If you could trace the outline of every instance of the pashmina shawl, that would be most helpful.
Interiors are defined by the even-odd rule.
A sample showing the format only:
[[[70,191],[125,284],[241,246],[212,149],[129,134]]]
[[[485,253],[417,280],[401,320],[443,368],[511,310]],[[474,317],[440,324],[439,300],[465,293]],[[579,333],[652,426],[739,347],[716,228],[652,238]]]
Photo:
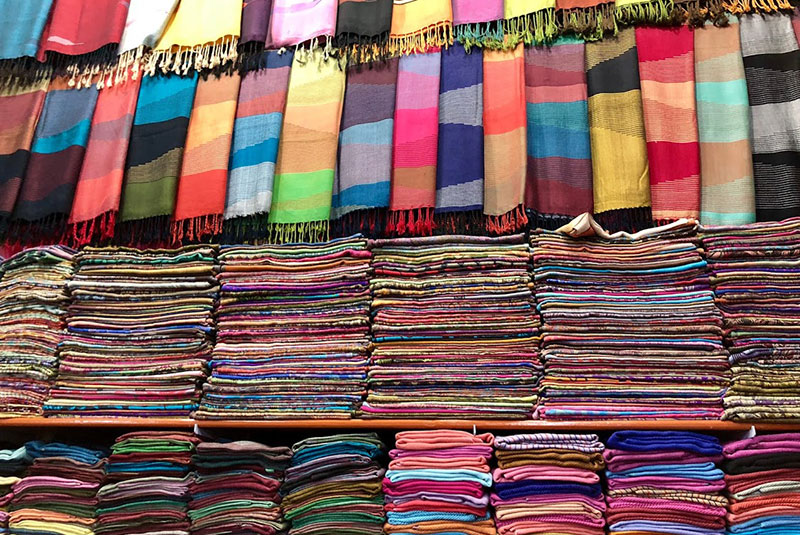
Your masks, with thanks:
[[[694,31],[695,87],[700,149],[701,175],[701,222],[705,225],[737,225],[755,222],[755,197],[752,156],[750,140],[750,112],[744,68],[741,54],[738,19],[731,16],[728,27],[717,27],[710,22]]]
[[[782,14],[763,15],[749,14],[741,18],[740,27],[741,47],[746,77],[752,121],[752,144],[757,221],[781,220],[800,215],[800,50],[788,15]]]
[[[26,0],[22,2],[18,0],[0,0],[0,60],[7,60],[26,57],[36,57],[40,40],[50,13],[52,5],[54,0]]]
[[[393,0],[392,20],[389,44],[390,50],[393,54],[427,53],[431,48],[448,46],[453,43],[452,12],[451,0]]]
[[[270,33],[267,43],[268,47],[275,48],[295,46],[324,36],[330,45],[329,38],[333,37],[336,32],[337,0],[273,0],[273,7],[270,22]]]
[[[550,41],[558,35],[558,28],[555,21],[556,0],[505,0],[504,7],[504,17],[505,33],[510,43],[515,46],[520,40],[528,45],[533,44],[539,44]]]
[[[137,78],[140,70],[140,63],[146,51],[155,48],[179,4],[180,0],[130,0],[125,28],[118,48],[119,60],[119,68],[126,74],[130,68],[133,77]]]
[[[504,0],[452,0],[453,22],[455,37],[468,51],[473,46],[486,46],[495,48],[503,45],[503,36]]]
[[[601,39],[605,33],[614,33],[618,31],[613,0],[556,0],[557,15],[562,34],[571,31],[587,40],[594,40]]]
[[[270,16],[272,9],[272,0],[244,0],[242,12],[240,45],[244,45],[248,43],[258,43],[263,47],[269,34],[269,26]]]
[[[653,27],[639,27],[635,28],[648,158],[650,169],[650,183],[652,218],[661,224],[683,218],[698,218],[700,210],[700,165],[694,82],[693,30],[686,25],[671,28]]]
[[[345,86],[345,73],[334,60],[323,61],[323,50],[317,49],[311,52],[307,61],[295,56],[290,77],[284,120],[276,169],[273,200],[269,218],[272,241],[281,243],[303,241],[324,241],[328,238],[333,184],[337,158],[338,139]]]
[[[591,213],[593,208],[592,173],[585,64],[585,43],[575,38],[561,37],[550,47],[533,47],[525,50],[525,75],[527,110],[528,162],[526,192],[526,206],[532,219],[531,226],[555,230],[585,212]]]
[[[357,0],[339,0],[336,35],[336,43],[338,47],[347,49],[347,55],[350,61],[361,63],[385,57],[389,55],[388,45],[392,16],[393,0],[375,0],[371,1]]]
[[[221,233],[227,185],[229,157],[241,77],[235,72],[217,77],[211,76],[198,82],[186,140],[186,144],[178,186],[172,233],[173,243],[201,240]]]

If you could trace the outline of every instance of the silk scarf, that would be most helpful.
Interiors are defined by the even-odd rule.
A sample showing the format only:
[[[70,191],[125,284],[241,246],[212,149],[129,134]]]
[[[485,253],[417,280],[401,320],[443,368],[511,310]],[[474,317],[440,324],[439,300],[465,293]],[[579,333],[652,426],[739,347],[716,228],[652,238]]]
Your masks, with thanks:
[[[359,63],[386,58],[389,54],[388,45],[391,26],[393,0],[376,0],[372,1],[354,0],[339,0],[336,35],[336,43],[338,47],[348,50],[346,54],[350,61]]]
[[[36,57],[40,41],[54,0],[26,0],[22,2],[18,0],[0,0],[0,60],[8,60],[26,57]],[[4,70],[12,67],[14,63],[3,61],[0,65]]]
[[[249,43],[255,43],[259,45],[263,48],[269,34],[269,24],[272,7],[272,0],[245,0],[243,4],[242,13],[240,45],[246,45]]]
[[[505,33],[509,43],[514,45],[521,41],[528,45],[547,42],[557,37],[558,29],[555,20],[555,14],[556,0],[505,0],[504,7],[504,19]]]
[[[120,72],[127,74],[129,70],[134,78],[138,78],[142,60],[146,51],[155,48],[179,4],[180,0],[130,0],[125,26],[118,49]]]
[[[298,1],[294,0],[273,0],[273,7],[270,22],[270,36],[267,43],[269,48],[276,48],[293,46],[322,37],[329,38],[333,37],[336,32],[337,0]]]
[[[392,20],[389,44],[391,54],[403,54],[424,53],[433,48],[449,46],[453,42],[452,15],[452,8],[450,0],[393,0]]]
[[[504,0],[452,0],[454,33],[455,39],[461,43],[468,50],[473,46],[500,47],[503,43],[503,36]]]

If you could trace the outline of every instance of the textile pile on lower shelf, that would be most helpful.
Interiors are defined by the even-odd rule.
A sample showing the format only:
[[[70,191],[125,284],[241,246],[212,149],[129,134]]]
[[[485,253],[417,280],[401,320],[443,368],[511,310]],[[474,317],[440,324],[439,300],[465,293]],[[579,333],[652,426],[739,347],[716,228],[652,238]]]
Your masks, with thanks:
[[[566,533],[581,535],[604,535],[606,505],[598,473],[604,466],[602,454],[604,447],[596,435],[542,433],[499,437],[494,440],[498,466],[493,472],[494,488],[491,500],[495,510],[495,520],[499,535]]]
[[[369,317],[370,297],[368,279],[370,254],[362,237],[352,237],[315,245],[299,244],[280,246],[224,247],[219,255],[221,292],[217,318],[217,340],[211,365],[212,373],[206,386],[198,418],[347,418],[353,415],[365,394],[369,344]]]
[[[725,419],[800,419],[800,292],[800,279],[797,275],[800,258],[800,219],[795,218],[776,223],[760,223],[743,226],[708,227],[702,229],[703,243],[711,271],[717,306],[723,315],[726,343],[729,347],[733,376],[725,401]]]
[[[611,236],[590,220],[575,221],[562,232],[544,232],[533,236],[536,297],[543,321],[542,352],[546,371],[542,380],[540,414],[544,419],[650,418],[718,419],[722,411],[722,400],[730,375],[726,352],[722,342],[722,318],[715,306],[706,267],[696,241],[696,223],[686,220],[635,235],[618,234]],[[566,235],[567,230],[581,237]]]
[[[0,534],[4,535],[8,533],[8,510],[10,503],[13,498],[13,486],[21,479],[15,476],[6,476],[0,475]]]
[[[610,534],[647,533],[709,535],[725,535],[726,498],[721,494],[725,486],[723,471],[718,466],[722,460],[722,446],[716,437],[690,432],[653,431],[649,432],[622,431],[615,433],[608,439],[605,454],[608,482],[607,500],[608,508],[606,517]]]
[[[528,274],[529,250],[521,234],[500,238],[456,236],[371,241],[373,253],[373,275],[371,280],[374,347],[370,361],[369,392],[361,411],[365,417],[443,417],[528,418],[536,403],[537,386],[541,371],[538,354],[538,321]]]
[[[385,447],[376,434],[345,434],[305,439],[294,445],[291,466],[287,469],[281,491],[283,498],[282,506],[286,520],[291,524],[290,535],[329,535],[333,533],[350,533],[362,535],[381,535],[384,521],[383,502],[381,483],[385,471],[381,466]]]
[[[73,274],[72,258],[75,251],[59,246],[33,248],[20,252],[0,264],[0,364],[0,417],[42,415],[42,407],[48,396],[58,368],[58,347],[64,333],[64,319],[68,303],[67,282]]]
[[[211,246],[191,246],[175,250],[146,250],[107,248],[84,248],[76,257],[76,273],[69,285],[72,299],[67,320],[68,331],[62,347],[62,359],[58,379],[45,409],[50,416],[187,416],[196,408],[211,351],[213,331],[213,311],[217,290],[215,275],[215,248]]]

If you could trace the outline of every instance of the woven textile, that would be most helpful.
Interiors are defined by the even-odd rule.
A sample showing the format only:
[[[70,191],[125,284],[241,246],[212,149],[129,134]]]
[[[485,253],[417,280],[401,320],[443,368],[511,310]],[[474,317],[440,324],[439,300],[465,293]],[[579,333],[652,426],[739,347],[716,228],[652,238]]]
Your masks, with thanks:
[[[452,19],[453,20],[451,0],[393,0],[392,20],[389,45],[391,53],[400,55],[428,52],[430,48],[447,46],[452,44],[453,38]]]
[[[606,32],[617,32],[614,3],[604,0],[556,0],[557,16],[561,19],[558,20],[563,32],[571,31],[588,40],[602,39]]]
[[[221,234],[227,186],[229,158],[241,78],[237,72],[218,77],[210,76],[198,83],[186,139],[186,145],[177,192],[172,234],[174,243],[201,240]]]
[[[37,55],[39,43],[51,10],[53,0],[32,0],[21,2],[14,0],[0,0],[0,60],[13,59],[23,57],[33,57]]]
[[[339,0],[336,33],[338,47],[350,47],[350,58],[362,62],[388,56],[388,42],[391,25],[393,0],[375,0],[371,1],[355,0]]]
[[[645,27],[636,27],[636,37],[648,159],[650,168],[650,185],[652,216],[655,221],[667,222],[683,218],[698,218],[700,214],[700,162],[694,76],[693,30],[686,25],[675,28]]]
[[[141,50],[143,53],[144,48],[155,48],[179,4],[180,0],[130,0],[130,5],[125,26],[118,50],[119,54],[123,54],[127,52]]]
[[[504,17],[504,0],[452,0],[453,20],[455,39],[462,43],[465,47],[469,48],[474,45],[481,46],[499,46],[503,41],[503,27],[501,22]]]
[[[592,212],[593,203],[591,158],[585,65],[585,43],[580,40],[562,37],[549,47],[538,47],[525,49],[525,75],[527,114],[527,180],[525,194],[525,205],[532,220],[532,227],[556,229],[583,212]]]
[[[540,44],[554,38],[558,32],[558,28],[555,23],[555,16],[556,0],[504,0],[505,33],[514,44],[522,41],[526,44]]]
[[[747,82],[752,122],[752,142],[757,221],[779,220],[800,215],[800,51],[789,16],[784,14],[756,15],[743,15],[740,24],[741,47]]]
[[[336,34],[337,0],[318,0],[310,2],[298,2],[294,0],[273,0],[273,4],[270,22],[270,34],[267,44],[270,48],[279,48],[285,46],[292,46],[321,37],[331,38]]]
[[[113,60],[116,55],[117,47],[121,40],[126,21],[129,4],[129,0],[54,0],[50,19],[42,37],[38,58],[43,61],[46,53],[54,53],[72,56],[101,51],[102,55],[97,58],[97,62]]]
[[[272,0],[247,0],[243,1],[240,44],[253,43],[265,44],[269,33],[269,25],[272,8]]]
[[[731,17],[727,27],[718,27],[708,22],[703,28],[694,30],[695,87],[700,150],[701,174],[701,223],[709,225],[736,224],[747,224],[755,221],[755,197],[752,156],[750,141],[750,114],[744,68],[741,56],[738,19]]]

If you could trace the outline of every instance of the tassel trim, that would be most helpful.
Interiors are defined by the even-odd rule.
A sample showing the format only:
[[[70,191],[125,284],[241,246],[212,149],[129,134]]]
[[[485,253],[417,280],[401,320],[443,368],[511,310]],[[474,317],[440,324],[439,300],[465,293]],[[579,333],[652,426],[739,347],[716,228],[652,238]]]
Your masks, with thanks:
[[[173,245],[181,245],[189,243],[195,243],[214,236],[218,236],[222,233],[223,219],[223,214],[207,214],[200,216],[172,222],[171,231],[172,241]]]
[[[0,90],[11,90],[37,85],[52,78],[54,70],[51,65],[38,62],[35,58],[29,57],[0,60]]]
[[[393,57],[389,44],[389,32],[374,36],[366,36],[354,34],[340,34],[335,38],[336,46],[340,51],[348,66],[357,65],[377,61],[384,61]]]
[[[226,36],[213,44],[198,45],[191,47],[185,47],[174,46],[169,50],[154,50],[145,60],[143,70],[146,75],[153,75],[158,71],[165,74],[170,72],[186,76],[191,70],[200,71],[204,69],[213,69],[236,61],[238,57],[238,36]]]
[[[773,13],[783,10],[792,10],[794,6],[787,0],[729,0],[723,2],[724,9],[732,14],[739,15],[744,13],[759,12]]]
[[[351,211],[332,221],[332,233],[334,237],[346,237],[358,234],[374,239],[382,237],[385,231],[387,215],[387,211],[384,207]]]
[[[538,212],[534,210],[526,209],[526,214],[528,218],[528,227],[530,231],[534,231],[538,229],[551,230],[555,230],[571,222],[577,215],[573,216],[557,214],[546,214]]]
[[[605,34],[617,35],[618,29],[613,2],[591,7],[562,10],[557,11],[559,16],[557,22],[560,26],[560,33],[571,32],[581,37],[587,41],[596,41],[602,39]]]
[[[92,219],[80,222],[70,223],[68,233],[73,248],[78,248],[88,245],[95,245],[106,244],[114,238],[117,211],[108,211]]]
[[[25,246],[29,247],[47,244],[65,244],[69,241],[65,233],[65,228],[68,216],[62,213],[55,213],[35,221],[11,220],[7,228],[4,241],[11,246]]]
[[[413,209],[389,211],[386,226],[386,236],[429,236],[433,234],[434,222],[434,209],[430,207]]]
[[[615,7],[617,22],[626,25],[647,24],[682,24],[686,17],[686,11],[676,7],[673,0],[650,0],[645,2],[641,2]]]
[[[453,27],[451,21],[442,21],[418,31],[410,34],[391,36],[389,38],[389,51],[394,55],[407,55],[417,53],[426,53],[430,48],[447,47],[453,44]]]
[[[502,215],[498,216],[486,215],[486,229],[489,234],[494,235],[500,235],[518,232],[526,227],[528,223],[528,219],[523,206],[521,205]]]
[[[640,207],[611,210],[594,214],[595,219],[602,227],[610,232],[623,231],[631,233],[637,232],[641,230],[653,227],[652,213],[650,207]]]
[[[118,222],[115,230],[114,239],[115,244],[140,248],[145,247],[162,248],[170,246],[171,237],[170,234],[171,215],[161,215],[137,220]]]
[[[466,211],[434,213],[434,232],[438,235],[480,235],[484,234],[485,228],[484,216],[482,210],[470,210]]]
[[[254,214],[246,216],[242,216],[224,220],[222,224],[222,236],[221,238],[223,243],[252,243],[265,240],[267,239],[269,226],[268,222],[269,212]]]
[[[269,223],[267,227],[269,243],[276,244],[303,243],[316,243],[329,241],[330,237],[330,225],[328,220],[316,221],[300,223]]]
[[[472,47],[477,47],[497,50],[504,48],[504,31],[503,24],[499,21],[460,25],[454,27],[454,39],[462,45],[468,53]]]
[[[506,43],[508,47],[513,48],[521,41],[527,45],[541,44],[551,42],[558,36],[559,30],[556,20],[556,14],[554,9],[549,8],[510,19],[506,19],[503,24],[506,37],[507,35]]]

